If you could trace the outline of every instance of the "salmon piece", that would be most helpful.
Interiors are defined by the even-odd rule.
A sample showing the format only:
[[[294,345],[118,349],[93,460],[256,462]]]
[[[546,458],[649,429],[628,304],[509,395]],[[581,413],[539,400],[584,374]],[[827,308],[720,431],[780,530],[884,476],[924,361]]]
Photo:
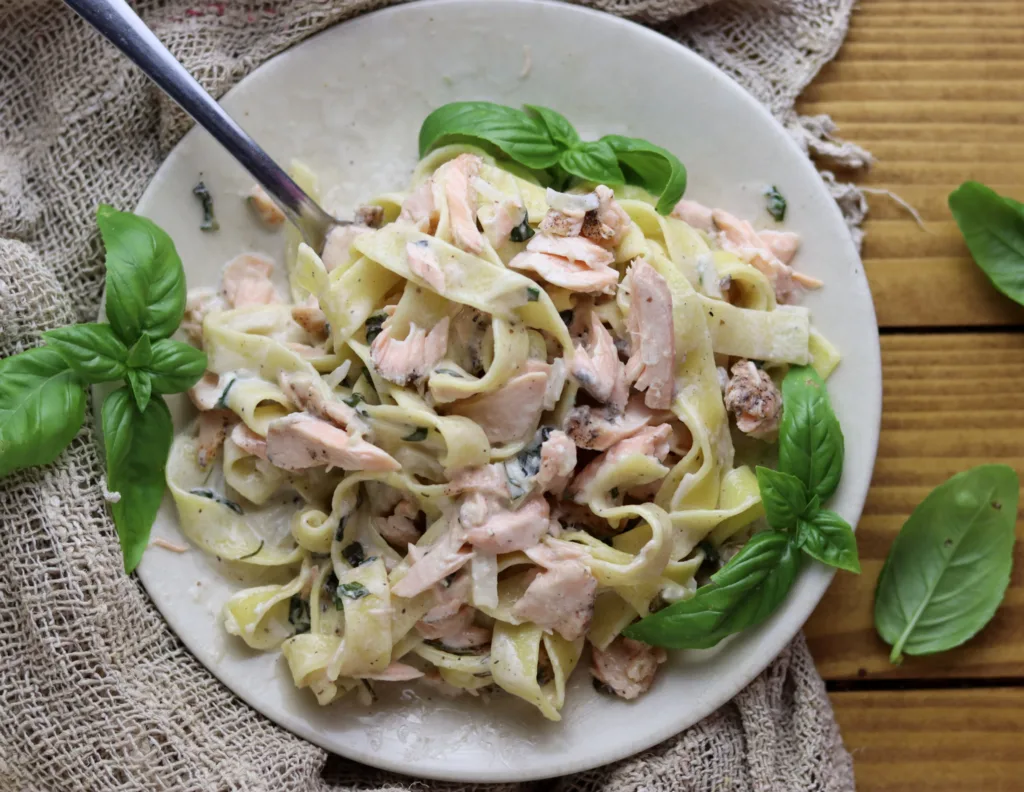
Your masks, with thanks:
[[[508,264],[509,268],[534,272],[547,282],[565,289],[576,292],[613,294],[619,277],[617,271],[609,267],[593,269],[583,264],[571,262],[561,257],[540,253],[525,251],[516,255]]]
[[[434,586],[432,592],[434,599],[434,603],[424,616],[423,621],[431,624],[454,617],[463,607],[469,603],[472,585],[472,578],[466,569],[462,569],[453,576],[440,582]]]
[[[659,664],[665,662],[667,655],[664,649],[651,646],[619,635],[604,651],[592,645],[591,672],[595,679],[602,683],[618,696],[627,699],[634,699],[648,691],[653,683]]]
[[[697,202],[684,199],[678,202],[672,211],[671,216],[681,220],[697,230],[709,233],[714,232],[713,210]]]
[[[399,216],[399,220],[413,224],[421,231],[428,234],[434,234],[439,218],[439,213],[434,201],[433,192],[433,179],[428,179],[407,196],[403,202]]]
[[[439,641],[446,647],[454,649],[466,649],[484,645],[490,642],[492,632],[486,628],[473,624],[476,612],[470,605],[463,605],[454,614],[441,618],[431,619],[430,612],[415,625],[418,633],[425,639]]]
[[[556,236],[579,236],[582,230],[586,213],[582,211],[572,212],[549,209],[539,227],[539,232]]]
[[[624,412],[619,412],[611,408],[593,408],[583,404],[572,409],[567,417],[565,431],[578,447],[602,451],[607,450],[616,443],[635,434],[649,424],[657,415],[644,404],[642,397],[636,395],[631,397]]]
[[[621,243],[622,239],[632,224],[632,220],[615,199],[613,191],[605,185],[598,185],[594,190],[599,202],[598,209],[586,214],[579,235],[605,247],[616,247]]]
[[[398,471],[401,467],[398,462],[385,452],[356,435],[351,435],[329,422],[305,413],[293,413],[270,423],[267,434],[267,459],[275,466],[286,470],[299,471],[315,467],[330,466],[348,470],[367,470],[377,472]]]
[[[408,573],[390,589],[395,596],[411,598],[434,586],[463,567],[473,556],[472,549],[465,546],[465,534],[459,525],[455,524],[426,551],[414,545],[409,545],[408,550],[410,565]]]
[[[614,261],[614,254],[589,240],[581,237],[563,237],[546,234],[537,234],[527,243],[527,251],[538,253],[543,253],[565,259],[571,262],[582,264],[591,269],[597,269],[609,267]]]
[[[331,272],[348,261],[350,256],[350,248],[355,239],[364,234],[373,231],[368,226],[354,225],[341,225],[333,227],[327,237],[321,259],[327,272]]]
[[[632,354],[626,365],[626,378],[637,390],[645,391],[645,404],[652,409],[668,409],[671,405],[674,391],[675,341],[671,295],[664,279],[651,265],[642,259],[637,259],[627,276],[630,282],[630,309],[627,324],[631,340]]]
[[[456,246],[468,252],[479,254],[484,249],[484,239],[476,225],[475,192],[470,181],[478,176],[482,161],[480,157],[470,154],[462,154],[438,169],[438,174],[443,174],[444,194],[447,205],[453,239]]]
[[[395,340],[391,335],[390,318],[386,320],[381,331],[371,344],[371,359],[379,374],[385,379],[398,385],[403,386],[426,377],[445,354],[448,340],[449,318],[445,317],[428,332],[412,323],[404,340]]]
[[[232,441],[239,449],[248,454],[263,460],[267,460],[267,442],[265,438],[251,430],[246,424],[239,422],[233,427],[230,437]]]
[[[408,500],[403,499],[395,507],[391,515],[384,518],[375,518],[375,527],[388,544],[400,550],[404,550],[408,545],[417,543],[421,535],[421,531],[417,528],[415,521],[420,512],[419,508]]]
[[[424,676],[423,672],[409,665],[397,661],[392,663],[382,671],[375,673],[360,674],[359,678],[369,679],[379,681],[396,682],[409,681],[418,679]]]
[[[542,492],[547,492],[560,496],[564,491],[574,473],[577,461],[576,446],[563,431],[554,430],[541,445],[540,466],[535,481]]]
[[[233,258],[225,267],[222,278],[221,290],[228,304],[233,308],[281,303],[281,299],[271,281],[274,268],[273,262],[264,256],[248,253]]]
[[[291,402],[298,408],[309,412],[325,421],[329,421],[343,428],[354,427],[361,430],[366,426],[352,407],[339,400],[332,399],[317,387],[314,378],[306,374],[282,371],[279,375],[278,382],[281,389]]]
[[[619,441],[605,452],[593,460],[576,476],[570,487],[570,492],[574,494],[584,492],[605,467],[616,464],[627,456],[638,455],[655,458],[663,462],[669,451],[669,439],[673,432],[669,425],[663,424],[656,427],[645,427],[632,436]]]
[[[284,213],[262,187],[258,185],[254,185],[246,196],[246,200],[249,206],[264,225],[270,228],[276,228],[283,224],[286,218]]]
[[[534,371],[517,375],[509,380],[502,388],[453,403],[448,409],[448,413],[468,418],[480,426],[490,443],[506,443],[521,440],[536,428],[543,410],[548,378],[548,372]]]
[[[221,448],[227,436],[229,427],[238,419],[232,411],[222,409],[201,412],[198,421],[197,452],[197,463],[201,469],[206,469],[219,456]]]
[[[478,493],[506,499],[510,497],[506,473],[503,466],[497,463],[482,466],[462,469],[454,474],[444,490],[445,496],[454,497],[469,493]]]
[[[597,591],[597,583],[583,559],[580,550],[574,558],[570,553],[554,550],[548,545],[539,545],[526,551],[531,559],[543,567],[544,571],[538,572],[529,584],[523,595],[513,606],[512,615],[518,619],[535,623],[548,631],[557,631],[565,640],[573,641],[584,635],[589,628],[593,614]]]
[[[445,288],[445,276],[436,255],[425,240],[407,243],[406,248],[407,259],[410,270],[428,284],[430,288],[439,293],[443,292]]]
[[[356,224],[365,226],[372,229],[380,228],[384,222],[384,211],[383,207],[376,205],[358,205],[354,212],[354,220]]]
[[[295,306],[291,310],[292,319],[311,335],[318,338],[325,339],[328,333],[328,324],[326,316],[319,306],[319,302],[315,295],[310,295],[304,304]]]
[[[498,554],[522,550],[536,545],[548,530],[550,510],[546,500],[539,494],[530,495],[515,511],[494,501],[488,502],[481,511],[479,499],[484,496],[473,496],[460,507],[459,520],[466,529],[466,538],[475,547],[484,552]]]
[[[203,343],[203,321],[208,313],[224,310],[228,307],[223,299],[212,289],[204,288],[199,288],[188,291],[185,313],[180,326],[192,344],[202,349]]]
[[[575,345],[575,352],[571,365],[571,373],[581,387],[602,403],[612,402],[620,409],[624,408],[628,394],[628,388],[623,365],[619,359],[614,340],[596,313],[591,311],[589,337],[585,347],[582,343]]]
[[[782,396],[776,384],[765,371],[757,368],[754,363],[748,360],[740,360],[731,369],[732,375],[726,387],[724,400],[726,408],[734,413],[738,427],[742,432],[759,439],[771,438],[778,430],[782,411]]]
[[[782,303],[792,302],[795,296],[794,281],[807,288],[820,288],[824,283],[814,278],[796,273],[773,252],[771,245],[760,236],[748,221],[740,220],[729,213],[721,210],[714,210],[713,215],[714,224],[720,231],[720,241],[723,247],[748,262],[762,272],[772,284],[778,301]]]
[[[793,232],[785,231],[763,230],[758,232],[758,237],[781,262],[788,265],[796,254],[800,244],[800,236]]]

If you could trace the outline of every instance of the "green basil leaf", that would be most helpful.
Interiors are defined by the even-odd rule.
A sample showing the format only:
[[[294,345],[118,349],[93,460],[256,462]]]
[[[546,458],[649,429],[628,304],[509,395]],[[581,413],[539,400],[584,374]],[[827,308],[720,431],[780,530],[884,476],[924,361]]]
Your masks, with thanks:
[[[785,217],[787,209],[787,201],[776,186],[772,185],[765,192],[767,210],[776,222],[782,222]]]
[[[86,397],[81,383],[58,352],[48,347],[40,347],[0,360],[0,478],[15,470],[38,465],[48,464],[56,459],[81,428],[84,418]]]
[[[949,195],[948,204],[974,260],[999,291],[1024,306],[1024,207],[1020,203],[1003,197],[979,182],[967,181]]]
[[[162,339],[155,342],[152,346],[151,360],[144,368],[150,379],[152,390],[157,393],[168,394],[182,392],[193,386],[203,375],[206,370],[207,358],[206,353],[187,344],[170,339]]]
[[[127,378],[132,392],[139,410],[145,411],[150,401],[152,392],[152,380],[147,372],[135,369],[127,369]]]
[[[133,344],[143,332],[155,339],[170,336],[178,327],[184,314],[186,298],[185,279],[181,261],[169,236],[152,221],[128,212],[121,212],[107,205],[101,205],[97,212],[97,220],[106,250],[106,317],[116,333],[126,345]]]
[[[783,381],[783,412],[779,435],[779,469],[800,479],[806,486],[809,494],[825,502],[838,486],[842,471],[844,454],[844,439],[838,420],[833,411],[824,382],[809,366],[790,369]]]
[[[890,661],[898,664],[903,653],[914,655],[930,654],[956,647],[975,635],[989,622],[1003,598],[1010,579],[1020,483],[1013,469],[1004,465],[983,465],[955,475],[930,493],[913,512],[892,544],[877,584],[874,613],[876,630],[884,641],[893,646]]]
[[[126,572],[134,571],[148,542],[151,528],[164,494],[165,482],[164,471],[173,436],[171,416],[162,398],[156,395],[145,411],[139,410],[126,386],[107,395],[102,407],[102,424],[107,464],[108,489],[119,494],[121,499],[110,505],[123,555]]]
[[[611,147],[620,163],[626,168],[626,181],[637,184],[655,195],[659,196],[656,209],[661,215],[667,215],[673,210],[685,191],[687,180],[686,168],[672,153],[645,140],[615,135],[609,135],[600,139]]]
[[[136,368],[140,368],[149,364],[152,358],[152,343],[148,337],[150,336],[143,334],[136,342],[128,352],[126,363],[129,367]]]
[[[72,371],[87,383],[98,383],[121,379],[125,376],[125,362],[128,350],[108,325],[96,323],[74,325],[58,328],[43,333],[47,345],[56,351]]]
[[[761,497],[769,524],[774,528],[784,530],[794,527],[808,505],[808,494],[802,481],[792,475],[768,468],[757,466],[756,473]]]
[[[861,570],[855,536],[851,526],[839,515],[829,510],[821,510],[805,519],[799,519],[796,538],[797,546],[805,553],[815,559],[830,566],[859,574]]]
[[[573,147],[580,142],[580,138],[574,127],[563,115],[551,109],[541,106],[526,104],[526,109],[537,117],[547,130],[551,139],[567,148]]]
[[[436,109],[424,120],[419,137],[420,156],[440,145],[461,140],[480,141],[492,145],[507,156],[529,168],[543,170],[556,164],[560,149],[551,138],[543,124],[523,111],[488,102],[454,102]]]
[[[615,153],[607,143],[598,141],[580,143],[570,149],[563,151],[559,159],[559,165],[570,174],[586,181],[619,186],[625,182],[625,178],[618,164],[618,160]]]
[[[727,636],[764,622],[784,600],[796,577],[800,564],[800,554],[794,547],[788,534],[776,531],[765,531],[754,535],[735,556],[689,599],[676,602],[630,626],[622,633],[628,637],[653,645],[676,649],[691,648],[710,648]]]

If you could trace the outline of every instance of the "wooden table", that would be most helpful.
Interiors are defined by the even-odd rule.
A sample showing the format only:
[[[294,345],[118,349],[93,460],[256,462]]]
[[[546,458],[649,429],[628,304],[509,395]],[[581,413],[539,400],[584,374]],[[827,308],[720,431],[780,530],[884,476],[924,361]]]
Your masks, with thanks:
[[[859,792],[928,790],[932,792],[1024,790],[1024,544],[1018,543],[1010,589],[996,617],[982,633],[960,649],[927,658],[909,658],[898,668],[888,663],[888,649],[874,633],[872,614],[874,586],[888,547],[911,511],[932,488],[956,472],[982,462],[1003,461],[1024,474],[1024,309],[998,294],[972,262],[945,203],[948,193],[963,180],[974,179],[1024,201],[1024,0],[861,0],[840,55],[807,89],[798,108],[803,114],[829,113],[840,126],[840,135],[867,147],[878,159],[870,172],[852,178],[862,185],[892,190],[918,209],[926,225],[923,231],[906,211],[885,196],[871,195],[863,254],[881,328],[884,398],[880,446],[871,489],[857,533],[864,572],[859,576],[840,573],[806,628],[809,644],[828,685],[845,741],[854,756]],[[1018,539],[1024,538],[1024,523],[1018,521]]]

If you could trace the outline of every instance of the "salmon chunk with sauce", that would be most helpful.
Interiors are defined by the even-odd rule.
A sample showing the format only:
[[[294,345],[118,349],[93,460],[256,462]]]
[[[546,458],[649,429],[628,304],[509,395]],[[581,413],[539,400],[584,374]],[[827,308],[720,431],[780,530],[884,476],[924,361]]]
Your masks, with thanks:
[[[464,533],[460,525],[455,524],[427,549],[414,545],[408,545],[408,557],[411,563],[407,572],[392,588],[392,592],[395,596],[410,598],[426,591],[463,567],[473,556],[472,548],[466,545]]]
[[[667,423],[654,427],[645,427],[632,436],[619,441],[605,452],[593,460],[576,476],[570,487],[570,492],[578,494],[586,492],[589,486],[605,468],[616,464],[628,456],[638,455],[664,461],[670,450],[669,440],[672,435],[672,428]]]
[[[635,699],[649,690],[654,681],[658,666],[666,661],[667,655],[664,649],[651,646],[619,635],[604,651],[592,645],[591,672],[595,679],[621,698],[628,699]]]
[[[514,269],[532,271],[551,284],[573,291],[612,294],[618,281],[618,273],[610,266],[614,261],[613,254],[590,240],[579,236],[558,236],[541,232],[530,239],[525,250],[510,261],[508,266]]]
[[[482,161],[480,157],[472,154],[462,154],[439,168],[435,178],[442,180],[452,237],[456,246],[468,252],[478,254],[484,250],[484,239],[476,225],[476,213],[475,209],[476,197],[471,181],[478,176]]]
[[[630,334],[632,353],[626,365],[626,378],[637,390],[646,391],[644,401],[651,409],[670,409],[674,393],[675,337],[671,294],[663,277],[646,261],[638,259],[632,266],[628,275],[630,291],[630,310],[627,319],[627,327]]]
[[[588,405],[579,405],[571,410],[566,418],[565,431],[578,447],[601,451],[607,450],[616,443],[635,434],[653,421],[657,414],[645,405],[642,396],[634,393],[627,404],[625,411],[621,412],[609,407],[595,408]]]
[[[356,435],[349,434],[331,423],[306,413],[293,413],[270,423],[267,434],[267,459],[275,466],[286,470],[297,471],[326,466],[336,467],[346,470],[364,470],[378,472],[397,471],[402,466],[387,453]]]
[[[447,410],[451,414],[466,417],[478,424],[483,430],[488,440],[493,443],[506,443],[521,440],[530,435],[537,425],[543,412],[550,367],[544,364],[544,370],[527,371],[512,378],[503,386],[496,390],[453,403]]]
[[[733,365],[725,391],[724,400],[726,408],[734,413],[739,430],[755,438],[764,439],[773,436],[778,429],[782,411],[782,396],[778,387],[767,372],[757,368],[755,364],[748,360],[742,360]]]
[[[619,358],[614,340],[596,313],[592,311],[587,344],[577,343],[571,365],[571,374],[581,387],[602,403],[613,402],[620,410],[624,407],[628,393],[624,367]]]
[[[393,337],[390,317],[383,325],[382,329],[371,344],[371,359],[378,372],[384,379],[402,386],[426,377],[446,353],[450,318],[445,317],[428,332],[414,323],[410,324],[406,337],[400,340]]]
[[[548,531],[550,510],[546,500],[541,496],[536,494],[529,497],[516,509],[495,499],[474,495],[465,500],[459,510],[459,519],[466,531],[466,538],[476,548],[487,553],[507,553],[535,546]]]
[[[543,544],[527,550],[527,555],[542,568],[534,576],[523,595],[513,606],[512,615],[519,620],[532,622],[549,631],[555,631],[568,641],[578,640],[589,629],[597,593],[597,582],[586,563],[586,553],[567,543],[556,543],[559,549]]]
[[[280,303],[281,299],[271,280],[274,269],[273,261],[263,256],[247,253],[238,256],[230,261],[225,267],[222,278],[222,292],[229,305],[234,308]]]
[[[275,228],[281,226],[286,218],[284,213],[262,187],[258,185],[253,185],[246,197],[247,203],[262,224],[270,228]]]
[[[406,248],[407,261],[410,269],[415,275],[423,280],[430,288],[439,293],[443,293],[445,286],[445,276],[437,257],[425,239],[420,241],[407,243]]]

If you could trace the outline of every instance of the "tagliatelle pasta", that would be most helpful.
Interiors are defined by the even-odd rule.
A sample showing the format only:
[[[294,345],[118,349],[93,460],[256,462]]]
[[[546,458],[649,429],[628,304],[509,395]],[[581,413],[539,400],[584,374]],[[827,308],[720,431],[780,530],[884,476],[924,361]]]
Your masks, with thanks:
[[[530,702],[548,719],[559,720],[568,682],[588,643],[599,684],[631,698],[649,687],[662,654],[619,635],[634,620],[690,595],[718,557],[741,545],[763,514],[755,476],[733,444],[739,434],[771,441],[782,404],[772,373],[810,361],[826,376],[838,362],[838,352],[811,328],[808,310],[787,304],[800,277],[788,265],[795,241],[684,201],[666,218],[635,188],[622,198],[605,186],[559,194],[503,167],[482,151],[451,145],[431,153],[417,168],[409,191],[380,197],[361,213],[377,225],[335,228],[320,256],[289,230],[288,299],[265,285],[265,265],[241,256],[225,272],[225,304],[191,305],[192,321],[201,322],[210,371],[192,393],[200,417],[174,444],[166,473],[184,534],[195,546],[225,563],[272,569],[278,582],[238,591],[225,605],[224,628],[256,650],[282,652],[294,680],[326,705],[352,693],[369,703],[376,685],[421,679],[451,694],[501,690]],[[316,191],[312,172],[300,170],[306,190]]]

